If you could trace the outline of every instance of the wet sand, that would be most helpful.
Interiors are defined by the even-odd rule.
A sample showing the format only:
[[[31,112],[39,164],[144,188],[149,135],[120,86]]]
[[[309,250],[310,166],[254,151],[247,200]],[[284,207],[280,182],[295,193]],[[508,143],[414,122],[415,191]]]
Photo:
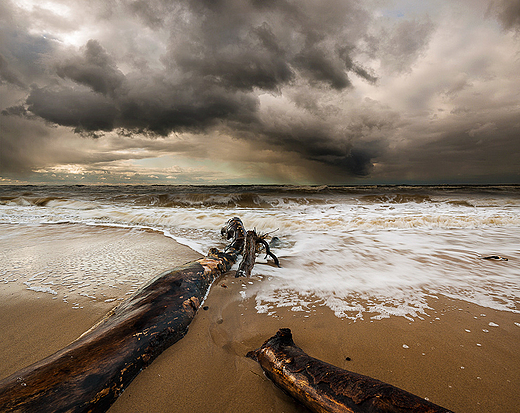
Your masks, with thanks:
[[[396,317],[374,321],[338,319],[329,309],[321,308],[309,317],[281,308],[276,318],[255,312],[254,302],[241,300],[239,292],[247,281],[224,277],[212,290],[205,304],[209,308],[199,312],[185,338],[164,352],[147,370],[143,371],[110,409],[110,413],[136,412],[287,412],[301,412],[302,408],[266,379],[257,363],[243,356],[249,351],[258,347],[281,327],[291,327],[295,343],[311,355],[338,366],[388,382],[457,412],[515,412],[520,402],[518,383],[520,379],[520,324],[520,315],[496,311],[442,297],[432,299],[429,317],[412,321]]]
[[[0,379],[59,350],[74,340],[98,321],[109,311],[144,283],[159,273],[200,257],[198,253],[157,232],[132,229],[63,224],[17,226],[1,224],[0,232]],[[77,284],[80,278],[90,278],[89,283]],[[39,288],[45,291],[35,291]]]
[[[237,279],[228,275],[215,283],[204,305],[208,310],[200,309],[186,336],[163,353],[138,376],[110,409],[110,413],[182,412],[300,412],[304,410],[270,382],[262,373],[257,363],[244,357],[247,351],[258,347],[281,327],[291,327],[296,344],[311,355],[338,366],[388,382],[457,412],[516,412],[520,403],[518,388],[520,380],[520,314],[497,311],[441,296],[431,298],[427,317],[413,320],[395,317],[379,320],[357,320],[339,319],[326,307],[317,307],[313,313],[295,312],[287,308],[278,308],[275,317],[257,313],[253,299],[244,300],[240,294],[245,288],[261,287],[262,279]],[[47,294],[27,290],[23,284],[10,282],[1,285],[0,316],[0,379],[66,345],[96,322],[116,303],[80,296],[80,309]],[[172,267],[195,258],[197,254],[157,233],[139,233],[136,238],[130,237],[131,248],[142,249],[143,245],[134,241],[153,238],[156,252],[170,255]],[[104,242],[94,228],[93,237],[82,237],[78,242]],[[60,255],[59,247],[45,253]],[[126,295],[124,288],[119,293],[123,299]]]

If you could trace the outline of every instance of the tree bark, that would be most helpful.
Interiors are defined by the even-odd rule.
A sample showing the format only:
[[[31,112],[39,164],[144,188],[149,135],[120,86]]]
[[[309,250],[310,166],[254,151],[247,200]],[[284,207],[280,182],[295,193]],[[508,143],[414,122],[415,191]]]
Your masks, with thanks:
[[[250,352],[246,355],[258,362],[266,374],[272,381],[313,412],[358,413],[449,413],[450,411],[403,390],[375,379],[345,370],[311,357],[294,344],[290,329],[282,328],[276,334],[268,340],[258,349]]]
[[[209,252],[208,256],[163,273],[154,278],[131,297],[112,310],[97,324],[68,346],[52,355],[11,375],[0,382],[0,412],[105,412],[142,369],[149,365],[159,354],[186,334],[189,326],[213,281],[220,275],[228,271],[243,249],[245,232],[242,222],[237,218],[232,218],[221,231],[233,240],[222,253],[213,247]]]

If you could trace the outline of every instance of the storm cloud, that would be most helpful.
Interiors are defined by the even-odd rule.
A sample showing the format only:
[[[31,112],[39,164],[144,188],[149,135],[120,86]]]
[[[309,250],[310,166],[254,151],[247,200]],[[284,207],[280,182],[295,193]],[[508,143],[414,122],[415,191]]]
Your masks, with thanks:
[[[354,179],[393,180],[405,179],[434,180],[439,177],[434,164],[412,162],[416,150],[427,159],[437,143],[448,154],[451,141],[454,148],[477,131],[479,118],[497,126],[496,132],[508,127],[484,164],[471,163],[475,145],[466,145],[458,154],[461,163],[468,162],[466,176],[475,176],[477,168],[491,168],[507,145],[517,151],[518,126],[502,118],[502,111],[518,110],[511,87],[518,85],[509,76],[520,64],[510,60],[519,49],[519,39],[509,36],[502,48],[490,54],[471,37],[487,32],[489,42],[509,35],[493,28],[496,20],[506,29],[518,28],[519,14],[515,2],[504,0],[492,3],[481,1],[472,9],[465,0],[460,0],[441,9],[429,2],[415,8],[405,1],[390,2],[255,0],[182,1],[63,2],[56,0],[53,7],[13,1],[3,2],[0,55],[2,143],[0,171],[21,172],[65,162],[64,157],[45,152],[45,147],[57,148],[67,140],[76,142],[77,157],[71,147],[65,152],[77,162],[89,163],[94,146],[118,142],[118,147],[103,147],[114,155],[102,162],[121,161],[123,151],[129,162],[144,157],[185,157],[197,163],[203,159],[232,162],[234,171],[246,164],[252,175],[244,180],[278,181],[329,182],[348,183]],[[514,164],[495,175],[510,180],[518,176]],[[485,94],[494,88],[501,88],[508,93],[496,92],[496,100]],[[91,143],[78,144],[75,136],[95,138]],[[26,149],[32,141],[40,149],[39,154]],[[457,18],[462,11],[468,11],[462,26]],[[451,60],[450,53],[458,51],[459,62]],[[268,160],[259,153],[279,153]],[[231,154],[233,141],[241,156]],[[137,156],[136,141],[142,146]],[[457,35],[449,38],[451,27]]]
[[[490,3],[490,7],[491,11],[495,13],[500,21],[506,29],[513,29],[520,30],[520,2],[513,0],[501,0]]]
[[[96,40],[89,40],[82,50],[82,55],[74,58],[70,58],[58,64],[56,68],[56,74],[63,78],[68,78],[77,83],[87,86],[93,91],[105,95],[115,96],[122,86],[125,80],[124,75],[117,68],[115,63],[110,57],[106,51]]]

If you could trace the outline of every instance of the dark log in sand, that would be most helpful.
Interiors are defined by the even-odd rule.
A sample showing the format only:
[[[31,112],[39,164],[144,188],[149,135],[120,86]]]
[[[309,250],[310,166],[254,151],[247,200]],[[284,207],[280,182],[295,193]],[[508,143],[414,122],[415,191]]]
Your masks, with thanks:
[[[224,235],[234,239],[222,253],[213,247],[206,257],[158,275],[132,296],[110,312],[97,324],[68,346],[43,360],[23,369],[0,381],[0,412],[105,412],[142,369],[149,365],[159,354],[186,334],[189,325],[203,301],[210,286],[217,277],[230,269],[244,245],[245,231],[240,219],[232,218],[222,230]]]
[[[293,342],[291,331],[285,328],[279,330],[276,335],[267,340],[259,349],[250,352],[246,355],[258,362],[268,377],[277,385],[312,411],[321,413],[328,412],[343,413],[347,412],[394,413],[449,413],[450,411],[403,390],[375,379],[342,369],[309,356]]]

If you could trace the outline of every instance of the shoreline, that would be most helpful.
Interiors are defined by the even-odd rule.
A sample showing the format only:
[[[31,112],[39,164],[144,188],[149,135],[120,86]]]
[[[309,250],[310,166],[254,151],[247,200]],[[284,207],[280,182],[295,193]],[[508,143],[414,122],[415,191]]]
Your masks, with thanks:
[[[22,368],[36,362],[68,345],[95,324],[111,310],[152,278],[162,272],[201,257],[197,252],[156,231],[74,224],[11,225],[0,224],[0,249],[5,267],[11,266],[12,272],[6,268],[0,275],[0,325],[2,329],[0,336],[0,380]],[[86,273],[90,280],[83,285],[78,282]],[[134,273],[130,278],[125,270],[130,267]],[[142,263],[143,257],[151,256],[150,262]],[[116,250],[117,254],[104,252]],[[86,260],[83,254],[89,254]]]
[[[291,310],[287,307],[278,307],[274,315],[256,312],[254,298],[244,299],[241,292],[252,283],[261,286],[261,277],[247,279],[226,275],[215,282],[185,337],[162,353],[147,369],[143,370],[112,406],[109,413],[159,413],[187,411],[200,412],[242,412],[261,413],[273,411],[291,413],[301,412],[302,408],[266,379],[257,363],[245,357],[246,352],[257,348],[281,327],[291,328],[295,343],[310,355],[340,367],[384,381],[457,412],[513,412],[520,403],[517,384],[520,380],[520,357],[517,350],[520,343],[520,313],[494,310],[443,296],[429,298],[427,315],[411,321],[402,317],[394,317],[372,320],[368,316],[358,321],[337,318],[330,309],[319,305],[311,314]],[[44,292],[28,291],[20,282],[3,283],[0,292],[0,325],[4,326],[0,339],[0,379],[62,348],[85,332],[119,302],[78,296],[81,305],[77,308]],[[56,244],[78,243],[91,248],[117,240],[117,247],[128,244],[125,254],[134,254],[151,247],[157,255],[167,257],[166,262],[150,262],[152,276],[160,272],[163,264],[172,265],[168,269],[201,256],[161,234],[126,230],[76,227],[75,241],[70,237],[60,241],[55,236],[69,232],[71,225],[51,227],[41,231],[47,233],[52,249],[47,249],[44,240],[19,252],[38,251],[58,255],[69,250],[56,248]],[[121,298],[126,297],[133,284],[117,290]],[[37,273],[36,261],[30,270]]]

